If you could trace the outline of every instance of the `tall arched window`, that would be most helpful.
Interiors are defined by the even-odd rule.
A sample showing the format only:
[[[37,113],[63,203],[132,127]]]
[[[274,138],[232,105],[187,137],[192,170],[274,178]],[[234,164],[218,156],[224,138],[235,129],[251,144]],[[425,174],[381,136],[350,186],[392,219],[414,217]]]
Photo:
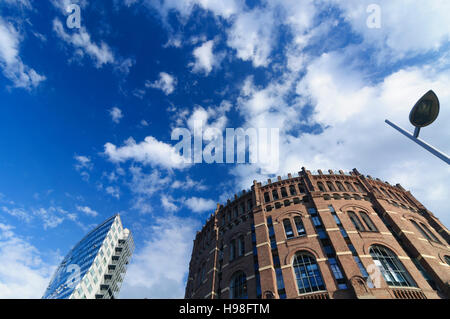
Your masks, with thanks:
[[[289,187],[289,191],[291,195],[292,196],[293,196],[297,195],[296,190],[294,185],[290,185]]]
[[[347,191],[346,190],[341,182],[337,181],[339,182],[336,182],[337,188],[338,186],[339,191],[343,192]]]
[[[385,196],[388,197],[389,197],[388,193],[382,188],[380,188],[380,189]]]
[[[360,212],[360,215],[363,220],[367,226],[369,230],[373,232],[377,232],[378,230],[368,215],[364,212]]]
[[[447,264],[450,266],[450,256],[445,255],[444,258]]]
[[[440,243],[442,242],[433,234],[431,230],[429,230],[427,226],[422,223],[420,223],[420,224],[427,234],[431,237],[433,241]]]
[[[283,198],[288,197],[288,195],[285,187],[282,187],[281,190],[281,194]]]
[[[413,220],[411,220],[411,222],[423,237],[429,240],[432,240],[430,236]]]
[[[296,216],[295,218],[294,216],[294,223],[295,223],[298,235],[298,236],[302,236],[306,235],[306,231],[305,230],[304,225],[300,216]]]
[[[333,184],[334,183],[328,182],[326,182],[328,189],[333,192],[337,190],[336,189]]]
[[[360,231],[365,231],[365,229],[364,227],[355,213],[351,211],[349,211],[348,214],[349,217],[352,222],[357,230]]]
[[[386,282],[389,286],[408,287],[417,287],[417,286],[403,265],[395,254],[389,249],[383,246],[378,245],[370,246],[369,252],[373,259],[376,266],[377,266]]]
[[[325,192],[326,191],[324,186],[322,182],[318,182],[317,184],[319,189],[321,192]]]
[[[248,298],[247,291],[247,284],[246,277],[245,273],[241,272],[239,272],[234,275],[233,276],[230,285],[230,299],[246,299]]]
[[[305,188],[303,184],[298,184],[299,192],[302,194],[306,193],[306,192]]]
[[[238,240],[238,255],[241,256],[245,255],[245,240],[244,236],[240,236]]]
[[[317,291],[325,290],[325,285],[315,258],[308,253],[302,252],[298,252],[294,257],[293,266],[299,292],[301,294],[309,293]]]
[[[230,243],[230,253],[229,260],[231,261],[235,259],[236,257],[236,241],[234,240],[233,239]]]
[[[284,227],[286,236],[286,238],[293,238],[294,236],[294,235],[290,220],[288,219],[284,219],[283,222]]]
[[[364,190],[360,184],[358,183],[354,183],[354,184],[359,192],[364,192]]]
[[[353,186],[352,187],[351,183],[347,182],[345,182],[345,184],[347,188],[350,192],[355,192],[355,190]]]
[[[278,200],[279,198],[278,191],[277,190],[273,190],[272,193],[273,198],[274,200]]]

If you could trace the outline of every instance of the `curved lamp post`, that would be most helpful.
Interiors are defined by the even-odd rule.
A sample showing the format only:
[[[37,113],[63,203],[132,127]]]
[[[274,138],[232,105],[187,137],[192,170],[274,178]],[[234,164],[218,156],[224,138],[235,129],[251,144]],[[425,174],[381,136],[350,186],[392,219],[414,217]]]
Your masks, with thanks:
[[[450,165],[450,159],[447,155],[428,144],[422,140],[418,138],[420,133],[421,128],[431,125],[437,118],[439,114],[440,106],[439,100],[436,94],[431,90],[430,90],[416,103],[411,112],[409,118],[412,125],[415,126],[415,130],[414,134],[409,133],[409,132],[388,120],[385,121],[386,123],[424,148]]]

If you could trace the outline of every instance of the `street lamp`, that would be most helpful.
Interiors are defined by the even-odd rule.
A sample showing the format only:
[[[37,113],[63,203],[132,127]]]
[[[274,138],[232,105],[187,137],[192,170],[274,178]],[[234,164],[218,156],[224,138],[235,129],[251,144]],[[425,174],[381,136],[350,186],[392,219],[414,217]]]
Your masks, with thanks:
[[[409,118],[412,125],[415,126],[415,130],[414,134],[409,133],[409,132],[388,120],[384,121],[389,125],[427,150],[444,161],[448,164],[450,164],[450,159],[447,155],[430,145],[418,138],[420,133],[421,128],[431,125],[437,118],[439,114],[440,106],[439,100],[436,94],[431,90],[430,90],[416,103],[411,112]]]

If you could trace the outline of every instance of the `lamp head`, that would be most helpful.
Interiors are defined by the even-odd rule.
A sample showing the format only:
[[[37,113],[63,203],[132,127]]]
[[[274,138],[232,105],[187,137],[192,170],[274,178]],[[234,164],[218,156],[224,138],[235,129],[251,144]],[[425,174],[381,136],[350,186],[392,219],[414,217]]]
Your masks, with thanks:
[[[436,94],[431,90],[425,94],[415,105],[412,110],[409,117],[411,124],[417,128],[425,127],[433,123],[437,118],[439,114],[440,106],[439,100]]]

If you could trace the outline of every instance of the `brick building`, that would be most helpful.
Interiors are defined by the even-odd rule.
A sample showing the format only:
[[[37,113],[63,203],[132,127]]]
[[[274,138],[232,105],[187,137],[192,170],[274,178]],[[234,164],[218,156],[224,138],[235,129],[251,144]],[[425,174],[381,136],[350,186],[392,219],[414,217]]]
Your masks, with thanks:
[[[450,298],[450,236],[447,228],[408,191],[398,184],[393,186],[386,182],[361,174],[355,169],[349,173],[328,171],[327,175],[320,171],[313,174],[303,167],[297,176],[278,177],[276,181],[270,180],[265,183],[254,182],[251,190],[242,192],[224,206],[220,204],[195,238],[185,294],[185,298],[245,298],[336,299],[340,298],[423,299]]]

